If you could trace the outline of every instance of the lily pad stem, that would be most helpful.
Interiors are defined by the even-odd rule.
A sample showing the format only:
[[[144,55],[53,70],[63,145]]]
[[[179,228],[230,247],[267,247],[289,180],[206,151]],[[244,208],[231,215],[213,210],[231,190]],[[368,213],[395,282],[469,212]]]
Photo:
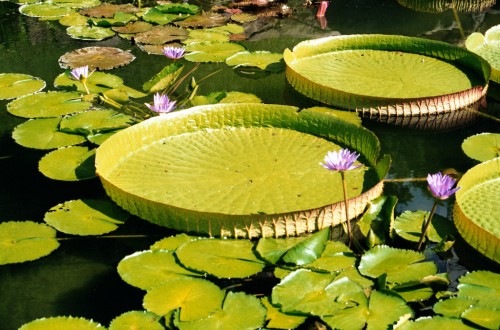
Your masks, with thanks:
[[[421,248],[424,238],[425,237],[434,214],[438,204],[439,200],[440,199],[435,199],[435,201],[432,208],[430,213],[423,227],[422,232],[417,246],[417,250],[418,252]]]

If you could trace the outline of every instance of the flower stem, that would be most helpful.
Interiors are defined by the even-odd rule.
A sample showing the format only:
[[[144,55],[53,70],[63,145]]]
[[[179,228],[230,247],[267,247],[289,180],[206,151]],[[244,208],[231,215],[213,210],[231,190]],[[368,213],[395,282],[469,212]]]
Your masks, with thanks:
[[[418,243],[417,247],[417,251],[419,251],[421,248],[424,238],[425,237],[429,227],[434,214],[438,204],[439,200],[437,199],[436,198],[430,213],[426,221],[422,230],[421,236]]]
[[[85,89],[87,95],[91,94],[90,93],[90,92],[85,82],[82,81],[82,83]]]
[[[350,248],[353,238],[351,229],[350,220],[348,213],[348,203],[347,192],[347,188],[344,171],[339,171],[341,175],[343,188],[344,202],[346,220],[347,224],[348,244]]]

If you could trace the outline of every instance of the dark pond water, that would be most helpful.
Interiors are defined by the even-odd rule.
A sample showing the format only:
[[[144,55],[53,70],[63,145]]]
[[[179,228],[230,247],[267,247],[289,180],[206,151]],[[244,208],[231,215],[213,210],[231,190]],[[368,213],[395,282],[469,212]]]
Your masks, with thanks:
[[[61,315],[69,315],[85,317],[107,325],[112,318],[126,311],[141,308],[143,292],[124,283],[116,274],[116,265],[125,255],[148,248],[150,244],[173,232],[147,223],[138,219],[132,219],[113,234],[122,238],[69,238],[61,242],[61,247],[49,256],[36,261],[17,265],[0,266],[0,330],[12,330],[36,318]],[[395,0],[334,0],[327,11],[327,27],[322,29],[315,17],[316,8],[303,8],[301,2],[288,3],[298,11],[285,20],[270,19],[253,28],[255,32],[245,45],[252,50],[282,51],[302,40],[340,33],[345,34],[377,33],[419,36],[461,44],[465,36],[474,31],[484,32],[491,26],[500,24],[500,9],[498,5],[485,12],[472,14],[460,13],[458,17],[463,30],[458,29],[457,21],[451,10],[438,14],[417,12],[402,6]],[[12,72],[32,74],[48,82],[47,90],[53,89],[52,80],[63,71],[58,64],[59,57],[68,51],[92,45],[112,46],[131,51],[137,58],[129,65],[111,72],[124,78],[126,85],[140,89],[143,83],[164,67],[166,61],[160,56],[148,55],[126,41],[117,37],[99,43],[78,41],[70,38],[58,22],[41,21],[18,14],[18,4],[0,1],[0,73]],[[0,101],[0,221],[21,220],[42,221],[45,212],[55,205],[73,199],[100,197],[105,195],[98,180],[73,183],[57,182],[46,178],[37,171],[38,160],[45,153],[23,148],[14,143],[10,135],[13,128],[25,120],[10,115],[5,111],[6,101]],[[419,178],[449,167],[462,172],[476,164],[462,153],[460,146],[465,137],[483,132],[500,132],[499,125],[491,120],[480,119],[471,126],[444,132],[433,132],[403,129],[381,124],[367,122],[366,126],[375,132],[381,141],[383,152],[392,155],[393,164],[389,174],[390,179]],[[202,83],[200,94],[223,90],[249,92],[258,95],[264,102],[310,106],[315,104],[294,92],[287,84],[283,72],[258,79],[241,76],[225,65],[201,65],[195,75],[200,78],[216,70],[222,70],[216,75]],[[424,182],[386,183],[386,192],[400,198],[396,212],[408,210],[429,210],[433,202]],[[461,272],[465,269],[482,269],[499,270],[497,265],[493,265],[459,241],[454,248],[461,262],[450,263],[451,271]],[[436,212],[444,216],[450,216],[451,203],[441,203]],[[491,101],[487,106],[493,111],[499,111],[499,104]]]

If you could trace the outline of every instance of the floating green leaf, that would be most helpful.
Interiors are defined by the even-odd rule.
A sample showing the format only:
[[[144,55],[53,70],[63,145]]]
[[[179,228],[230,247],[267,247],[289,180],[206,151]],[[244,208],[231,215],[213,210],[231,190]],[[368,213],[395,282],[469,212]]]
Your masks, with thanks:
[[[364,329],[366,324],[366,329],[387,329],[402,317],[411,317],[413,313],[412,309],[407,305],[405,301],[398,296],[387,291],[372,291],[368,300],[359,302],[361,303],[353,308],[343,309],[333,316],[322,317],[322,320],[326,322],[332,329],[347,329],[351,330],[358,329]]]
[[[500,156],[500,134],[496,133],[482,133],[475,135],[471,136],[465,139],[461,145],[462,149],[467,156],[480,162],[483,162]]]
[[[183,71],[184,65],[177,62],[173,62],[166,66],[157,74],[148,81],[143,84],[143,90],[150,93],[155,93],[167,89],[173,85],[176,81],[179,76]]]
[[[459,297],[474,299],[478,301],[476,306],[500,310],[500,274],[487,271],[476,271],[467,274],[459,278],[458,293]]]
[[[0,76],[0,100],[12,99],[17,98],[24,95],[31,94],[35,93],[42,90],[46,85],[45,81],[44,81],[39,78],[31,76],[31,75],[15,73],[2,73]]]
[[[125,282],[133,286],[144,290],[148,290],[158,284],[170,279],[188,276],[200,276],[200,274],[188,270],[180,265],[177,261],[172,251],[158,250],[156,251],[147,251],[137,252],[122,259],[117,266],[118,273]]]
[[[80,25],[81,26],[87,25],[88,19],[88,17],[84,16],[77,12],[73,12],[67,15],[66,15],[59,19],[59,23],[62,25],[67,27],[72,26]]]
[[[13,115],[26,118],[57,117],[86,110],[90,108],[93,104],[83,101],[78,93],[72,92],[60,92],[50,91],[24,96],[10,102],[7,106],[7,111]]]
[[[223,25],[227,22],[227,18],[223,15],[211,12],[205,12],[207,13],[202,13],[190,16],[183,20],[173,23],[179,26],[185,28],[207,28],[219,26]]]
[[[135,41],[139,43],[161,45],[175,41],[181,41],[186,39],[188,32],[184,29],[179,28],[171,26],[156,26],[145,32],[137,33],[135,36]]]
[[[180,321],[194,321],[208,316],[221,308],[225,293],[218,287],[209,281],[202,279],[185,277],[168,280],[150,289],[145,295],[143,304],[146,309],[158,315],[162,316],[174,310],[180,308]]]
[[[187,15],[182,15],[171,13],[165,13],[155,7],[154,7],[147,10],[142,17],[143,20],[147,22],[156,24],[161,25],[165,25],[173,22],[179,20],[181,20],[187,17]]]
[[[118,316],[112,320],[108,329],[111,330],[123,330],[127,329],[131,330],[135,329],[148,330],[161,330],[165,329],[160,322],[160,317],[156,314],[145,311],[129,311]]]
[[[101,133],[91,134],[87,135],[87,139],[91,142],[97,145],[100,145],[105,141],[111,136],[117,132],[118,131],[110,131],[105,133]]]
[[[182,265],[190,269],[200,272],[205,272],[220,278],[243,278],[258,273],[264,268],[265,264],[257,258],[253,252],[253,244],[249,241],[241,240],[202,239],[188,242],[180,246],[175,253]]]
[[[81,146],[69,146],[71,147],[62,148],[52,151],[44,156],[39,163],[39,171],[47,177],[55,180],[68,181],[76,181],[94,178],[96,176],[94,163],[96,150]]]
[[[298,266],[311,263],[317,260],[322,254],[325,249],[325,246],[329,238],[330,232],[330,228],[325,228],[309,236],[304,240],[289,249],[282,255],[281,259],[284,263],[298,265]]]
[[[173,251],[183,244],[197,239],[196,237],[188,235],[184,233],[173,236],[170,236],[163,239],[154,243],[155,244],[151,245],[150,249],[154,251],[159,250],[164,250]]]
[[[362,287],[346,278],[335,280],[335,274],[330,274],[318,273],[303,269],[299,269],[286,276],[280,283],[273,288],[272,295],[272,303],[280,306],[281,311],[287,313],[300,313],[321,316],[327,316],[334,315],[340,311],[347,308],[353,308],[366,299],[364,292]]]
[[[495,25],[490,28],[486,31],[484,35],[478,32],[472,33],[466,40],[465,44],[466,48],[484,58],[491,66],[491,80],[497,83],[500,83],[500,34],[500,25]]]
[[[437,268],[433,262],[424,262],[425,256],[421,253],[415,251],[398,249],[387,246],[379,245],[366,252],[362,257],[358,268],[361,274],[370,277],[377,278],[385,273],[387,276],[387,282],[392,283],[402,283],[415,281],[419,281],[426,276],[436,274]]]
[[[260,257],[270,263],[275,264],[279,262],[281,258],[287,251],[306,239],[308,237],[302,236],[302,237],[274,238],[264,238],[260,239],[256,247],[256,251]]]
[[[106,109],[102,110],[91,110],[64,117],[60,123],[60,130],[64,132],[84,135],[108,132],[129,127],[133,122],[132,117],[110,109]]]
[[[306,321],[307,317],[306,316],[289,314],[282,313],[278,308],[271,304],[269,297],[265,297],[261,299],[262,304],[266,307],[267,311],[266,318],[267,323],[265,328],[276,329],[294,329],[296,328]]]
[[[236,53],[245,49],[245,47],[239,44],[227,42],[201,42],[187,45],[186,48],[187,53],[184,58],[189,61],[194,62],[223,62],[229,57]]]
[[[75,235],[101,235],[115,230],[126,221],[130,214],[125,212],[115,204],[107,200],[87,199],[82,199],[64,202],[53,207],[44,215],[44,221],[58,230],[65,233]]]
[[[200,8],[197,5],[185,3],[165,3],[167,4],[162,4],[155,7],[157,9],[161,11],[162,12],[167,13],[180,14],[180,13],[193,15],[199,12]]]
[[[500,179],[498,173],[500,173],[500,156],[475,166],[467,171],[462,177],[456,185],[462,188],[456,192],[456,202],[454,206],[453,213],[454,222],[461,236],[474,248],[489,258],[500,263],[500,209],[498,206],[498,200],[500,200]]]
[[[30,221],[9,221],[0,223],[0,265],[15,263],[19,263],[38,259],[49,254],[60,246],[56,236],[56,231],[47,225]]]
[[[98,93],[102,93],[110,89],[117,88],[121,88],[123,85],[123,80],[119,77],[115,75],[107,73],[99,72],[94,72],[87,80],[86,84],[89,89],[91,93],[97,94]],[[56,77],[54,84],[55,88],[65,89],[69,89],[76,90],[85,94],[85,90],[83,86],[80,82],[70,79],[67,74],[63,73]]]
[[[134,21],[136,22],[131,22],[123,26],[116,27],[112,27],[112,30],[118,33],[125,34],[134,34],[148,31],[149,30],[153,27],[153,25],[147,22],[143,21]],[[144,15],[142,18],[144,19]]]
[[[485,308],[478,307],[474,307],[466,310],[461,315],[462,319],[466,320],[472,323],[480,326],[484,328],[492,330],[496,330],[500,328],[500,310],[496,310]]]
[[[433,307],[433,311],[437,314],[442,315],[446,317],[459,318],[461,314],[475,304],[477,300],[465,297],[452,297],[445,300],[438,301]]]
[[[35,330],[58,329],[86,330],[105,330],[105,328],[100,324],[84,318],[77,318],[69,316],[59,316],[57,317],[51,317],[38,319],[25,324],[18,329],[21,330]]]
[[[284,63],[282,62],[283,56],[281,53],[272,53],[268,51],[254,51],[256,52],[243,51],[235,54],[226,59],[226,64],[233,67],[237,68],[242,67],[256,67],[262,70],[265,70],[273,72],[278,72],[284,70]]]
[[[230,41],[230,37],[228,32],[224,31],[216,31],[205,29],[207,30],[201,29],[203,30],[192,30],[190,31],[187,39],[182,42],[188,44],[198,42],[218,42],[222,43]]]
[[[27,16],[33,17],[37,17],[49,20],[57,20],[64,16],[74,12],[74,9],[68,7],[64,7],[48,2],[40,3],[27,4],[23,5],[18,9],[21,13]]]
[[[13,139],[19,144],[25,147],[30,148],[46,150],[47,149],[52,149],[79,144],[85,142],[85,137],[80,135],[66,133],[59,131],[59,124],[61,120],[60,118],[41,118],[29,120],[23,123],[14,128],[12,135]]]
[[[400,330],[429,330],[442,329],[465,330],[470,330],[471,327],[463,323],[461,319],[443,317],[437,316],[431,317],[422,317],[415,320],[407,321],[399,325],[397,329]]]
[[[353,268],[357,260],[352,251],[344,244],[340,242],[328,241],[326,244],[325,249],[319,258],[313,262],[307,265],[307,268],[320,271],[337,272],[346,269]],[[349,278],[355,282],[357,281],[352,278]]]
[[[187,322],[180,322],[176,320],[175,324],[182,330],[214,329],[221,330],[246,329],[259,329],[263,325],[266,315],[266,310],[258,298],[241,292],[228,292],[223,304],[222,309],[207,317],[199,320]]]
[[[409,241],[418,242],[420,238],[423,224],[430,214],[426,211],[405,211],[394,220],[394,227],[395,233],[399,236]],[[450,235],[455,236],[456,234],[456,229],[452,221],[439,215],[435,214],[432,219],[428,230],[426,236],[430,241],[438,243]]]
[[[128,51],[124,51],[119,48],[113,47],[84,47],[66,53],[59,58],[59,65],[63,68],[67,69],[68,68],[72,69],[87,66],[92,70],[96,69],[101,70],[109,70],[126,65],[133,61],[136,58]],[[88,79],[88,83],[95,83],[96,78],[93,73]],[[109,85],[110,82],[105,82],[105,86],[112,86],[116,88],[116,82],[113,82]],[[109,77],[98,73],[97,78],[102,79]],[[119,78],[122,83],[123,81]]]
[[[100,41],[111,37],[115,35],[115,32],[108,28],[101,27],[95,26],[89,27],[91,26],[71,26],[67,28],[67,32],[72,38],[80,40],[96,41]]]

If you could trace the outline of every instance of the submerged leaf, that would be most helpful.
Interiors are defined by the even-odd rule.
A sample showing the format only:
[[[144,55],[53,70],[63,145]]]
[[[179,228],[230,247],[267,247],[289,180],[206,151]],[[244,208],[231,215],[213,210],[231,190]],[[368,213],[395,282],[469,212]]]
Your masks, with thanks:
[[[86,199],[82,199],[65,202],[57,205],[51,208],[44,216],[44,221],[58,230],[65,233],[75,235],[101,235],[115,230],[127,220],[129,214],[125,212],[115,204],[108,200]]]
[[[56,231],[52,228],[44,224],[37,223],[30,221],[10,221],[0,223],[0,265],[15,263],[19,263],[38,259],[49,254],[60,246],[56,236]]]

